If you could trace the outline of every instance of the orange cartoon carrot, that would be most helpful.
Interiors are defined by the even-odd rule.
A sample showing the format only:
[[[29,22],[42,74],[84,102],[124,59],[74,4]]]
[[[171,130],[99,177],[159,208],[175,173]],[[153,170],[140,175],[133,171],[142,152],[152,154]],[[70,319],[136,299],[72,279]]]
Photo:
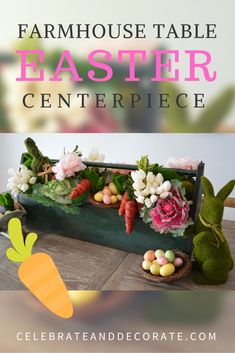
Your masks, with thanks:
[[[6,255],[10,261],[21,262],[18,272],[19,277],[21,281],[38,299],[38,300],[52,312],[58,316],[64,318],[70,318],[73,314],[73,306],[65,285],[51,257],[45,253],[36,253],[32,255],[32,248],[37,238],[37,234],[33,233],[29,233],[24,241],[21,223],[18,218],[12,218],[9,222],[8,227],[8,231],[13,248],[8,248]]]

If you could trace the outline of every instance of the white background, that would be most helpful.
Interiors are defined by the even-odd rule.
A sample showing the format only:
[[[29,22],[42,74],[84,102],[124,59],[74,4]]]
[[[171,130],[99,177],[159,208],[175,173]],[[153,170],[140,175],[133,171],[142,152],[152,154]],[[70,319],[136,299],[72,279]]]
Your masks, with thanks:
[[[165,163],[169,156],[178,157],[190,157],[196,159],[203,160],[206,165],[205,174],[214,183],[216,193],[227,181],[235,178],[235,136],[232,134],[29,134],[36,141],[42,152],[52,158],[59,158],[63,153],[64,146],[67,152],[74,149],[77,144],[85,157],[93,147],[97,148],[100,152],[105,153],[105,162],[118,162],[133,163],[143,155],[148,154],[151,162]],[[0,134],[0,190],[5,190],[7,182],[7,172],[8,168],[18,169],[20,161],[21,153],[25,151],[24,140],[29,135],[23,134]],[[235,220],[235,209],[225,209],[225,219]],[[235,198],[235,189],[231,195]]]

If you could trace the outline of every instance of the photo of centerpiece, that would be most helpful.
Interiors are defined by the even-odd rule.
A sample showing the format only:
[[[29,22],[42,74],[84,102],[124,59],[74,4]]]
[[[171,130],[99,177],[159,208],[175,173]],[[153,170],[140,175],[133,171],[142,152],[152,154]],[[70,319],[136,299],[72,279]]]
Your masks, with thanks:
[[[234,179],[228,183],[215,195],[212,184],[204,175],[204,162],[187,158],[177,159],[170,157],[165,165],[150,161],[147,155],[142,156],[133,164],[104,162],[105,156],[94,148],[86,158],[77,145],[71,152],[65,149],[59,159],[54,159],[42,153],[33,138],[27,137],[24,142],[25,151],[21,156],[18,170],[8,169],[9,177],[7,187],[8,191],[1,195],[1,213],[0,226],[6,232],[9,219],[16,217],[21,218],[24,229],[45,233],[76,239],[83,242],[97,244],[106,248],[141,255],[139,259],[139,273],[146,281],[160,283],[174,282],[188,275],[192,269],[192,265],[197,263],[203,269],[194,280],[200,284],[221,284],[226,282],[232,266],[231,254],[221,226],[223,214],[224,202],[234,188]],[[210,259],[211,251],[216,253],[216,260],[210,273],[203,268],[205,260]],[[214,276],[220,260],[223,262],[223,271],[218,275]],[[15,212],[21,212],[18,217]],[[209,237],[203,243],[202,239]]]

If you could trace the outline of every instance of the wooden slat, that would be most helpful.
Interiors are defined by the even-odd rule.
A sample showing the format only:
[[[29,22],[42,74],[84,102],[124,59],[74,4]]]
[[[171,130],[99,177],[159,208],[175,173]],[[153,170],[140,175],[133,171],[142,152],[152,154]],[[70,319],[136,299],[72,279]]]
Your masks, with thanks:
[[[193,283],[192,279],[193,273],[181,280],[173,283],[161,284],[153,283],[146,280],[142,275],[140,265],[142,261],[142,256],[94,244],[79,240],[52,234],[43,233],[39,235],[39,240],[35,243],[34,252],[45,252],[51,255],[57,266],[69,290],[74,289],[118,290],[143,290],[152,291],[166,289],[177,289],[182,290],[187,289],[196,290],[200,289],[235,290],[235,271],[230,272],[228,283],[218,286],[198,286]],[[17,289],[24,289],[23,285],[19,281],[17,272],[19,264],[13,263],[8,260],[5,255],[5,251],[10,245],[9,240],[0,235],[0,255],[1,259],[0,272],[0,290]],[[226,237],[229,243],[233,258],[235,258],[235,221],[223,221],[223,226]]]
[[[235,198],[231,197],[229,197],[225,200],[224,205],[225,207],[234,208],[235,208]]]

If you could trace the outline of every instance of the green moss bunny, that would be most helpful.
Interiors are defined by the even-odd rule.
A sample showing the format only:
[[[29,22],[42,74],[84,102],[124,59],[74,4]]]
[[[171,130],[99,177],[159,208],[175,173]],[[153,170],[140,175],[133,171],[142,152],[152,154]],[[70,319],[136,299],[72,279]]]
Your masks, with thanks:
[[[200,271],[193,279],[195,283],[200,284],[212,284],[210,285],[222,284],[226,282],[228,277],[228,273],[233,269],[233,262],[229,246],[224,236],[221,223],[222,223],[224,208],[224,201],[232,191],[235,185],[235,180],[232,180],[225,185],[215,197],[213,186],[207,178],[203,176],[201,180],[204,193],[204,200],[202,204],[200,213],[197,221],[195,224],[194,230],[196,235],[193,240],[194,246],[194,256],[200,270]]]

